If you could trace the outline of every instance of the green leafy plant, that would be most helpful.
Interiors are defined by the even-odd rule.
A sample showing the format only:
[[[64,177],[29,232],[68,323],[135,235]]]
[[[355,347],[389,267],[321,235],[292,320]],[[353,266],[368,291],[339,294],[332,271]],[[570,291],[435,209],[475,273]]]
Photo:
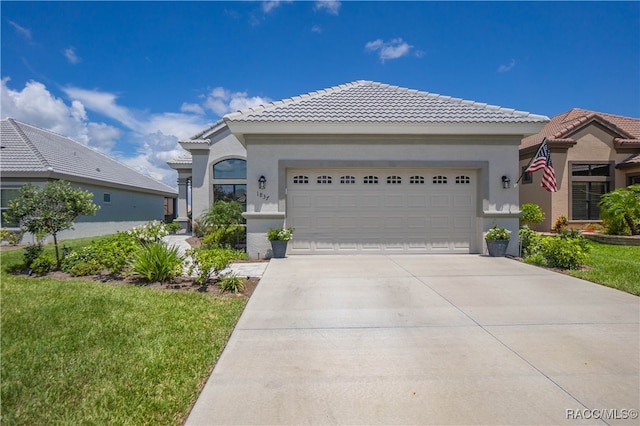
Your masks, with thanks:
[[[541,242],[540,253],[546,262],[547,266],[565,269],[577,269],[584,265],[588,258],[588,250],[586,244],[577,238],[547,237]]]
[[[525,203],[520,208],[523,214],[520,218],[520,224],[527,226],[532,229],[537,225],[543,222],[545,218],[545,215],[540,206],[536,204],[530,203]]]
[[[18,245],[21,240],[24,233],[21,231],[10,231],[4,228],[0,228],[0,240],[2,241],[6,241],[11,245]]]
[[[134,253],[131,263],[131,269],[133,273],[141,275],[146,280],[150,282],[164,282],[169,281],[182,273],[182,267],[183,259],[175,245],[170,247],[166,244],[162,242],[152,242],[144,245],[141,249]]]
[[[294,228],[289,227],[287,228],[284,227],[280,228],[272,228],[268,230],[267,235],[267,239],[270,241],[288,241],[292,239],[294,231]]]
[[[118,274],[123,272],[127,265],[129,260],[132,256],[140,247],[139,241],[134,237],[125,232],[122,232],[99,240],[91,244],[94,251],[94,256],[96,260],[113,274]]]
[[[225,292],[228,291],[235,293],[241,292],[244,288],[244,279],[233,274],[229,274],[222,276],[220,280],[217,284],[221,290]]]
[[[22,267],[25,269],[30,269],[33,262],[43,253],[44,249],[41,244],[33,244],[35,245],[30,245],[24,248],[23,259],[23,263]]]
[[[245,254],[242,252],[220,247],[200,247],[188,250],[186,254],[191,257],[192,261],[188,271],[189,275],[195,275],[195,282],[200,285],[206,285],[211,278],[220,274],[220,272],[227,268],[232,261],[244,258]]]
[[[15,222],[20,224],[22,230],[34,234],[38,240],[43,240],[47,235],[52,235],[55,247],[56,264],[59,268],[61,260],[58,247],[57,234],[61,231],[71,228],[76,218],[81,215],[95,215],[99,207],[93,203],[93,193],[73,188],[69,182],[59,180],[46,183],[43,188],[27,183],[20,188],[18,197],[9,202],[9,207],[4,214],[4,219],[10,222]]]
[[[71,251],[64,256],[61,263],[61,269],[70,274],[76,276],[94,275],[102,271],[102,267],[96,258],[94,247],[91,245],[83,247]]]
[[[491,241],[494,240],[510,240],[511,231],[501,227],[495,225],[485,234],[485,240]]]
[[[244,240],[245,231],[242,205],[236,201],[231,201],[217,200],[211,207],[202,217],[201,226],[204,226],[204,236],[202,243],[207,246],[216,245],[230,247],[235,247],[239,242]]]
[[[599,204],[601,210],[600,216],[603,220],[608,233],[613,234],[632,235],[636,235],[640,234],[640,185],[633,185],[625,188],[621,188],[605,194],[601,196]]]
[[[535,231],[525,226],[519,230],[518,235],[520,239],[522,251],[521,255],[524,257],[528,257],[534,253],[538,252],[541,241],[543,237]]]
[[[182,229],[180,223],[176,222],[168,222],[170,223],[165,223],[165,227],[167,231],[171,234],[174,234]]]
[[[36,274],[42,275],[47,273],[54,269],[55,265],[55,260],[50,256],[46,254],[42,254],[33,260],[30,267],[31,271]]]

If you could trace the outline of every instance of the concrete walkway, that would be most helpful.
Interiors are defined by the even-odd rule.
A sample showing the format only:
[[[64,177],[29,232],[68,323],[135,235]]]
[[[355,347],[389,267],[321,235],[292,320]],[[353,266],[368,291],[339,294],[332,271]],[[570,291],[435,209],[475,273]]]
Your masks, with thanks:
[[[263,274],[268,264],[267,262],[237,262],[231,264],[228,270],[223,270],[222,273],[232,272],[236,275],[242,277],[261,277]],[[186,240],[192,236],[189,234],[172,234],[162,238],[168,245],[177,247],[179,252],[183,256],[185,256],[187,250],[192,248]]]
[[[249,424],[637,424],[640,395],[640,299],[629,294],[507,259],[474,255],[380,256],[297,256],[272,260],[247,306],[229,342],[188,419],[186,425]]]

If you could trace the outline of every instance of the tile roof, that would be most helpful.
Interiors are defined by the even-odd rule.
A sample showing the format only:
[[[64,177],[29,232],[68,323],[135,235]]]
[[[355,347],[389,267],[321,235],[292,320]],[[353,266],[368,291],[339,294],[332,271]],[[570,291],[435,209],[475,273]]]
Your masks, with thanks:
[[[166,195],[174,195],[178,192],[169,186],[134,170],[99,152],[71,139],[31,125],[9,118],[1,120],[1,134],[0,171],[3,175],[45,177],[52,177],[72,180],[93,181],[101,185],[125,187],[135,190],[162,193]]]
[[[261,122],[384,123],[540,123],[548,121],[548,117],[501,107],[370,81],[357,81],[243,110],[228,114],[223,118],[228,122],[242,121]]]
[[[594,121],[608,128],[614,133],[618,135],[615,142],[630,144],[640,144],[640,119],[610,114],[591,111],[577,108],[571,110],[553,117],[544,127],[540,132],[534,135],[524,138],[519,149],[524,149],[539,145],[545,137],[551,144],[555,141],[560,142],[573,142],[570,136],[573,132]]]
[[[188,153],[181,156],[172,159],[166,162],[171,166],[172,165],[191,165],[192,163],[192,157],[191,153]]]
[[[628,168],[640,166],[640,153],[631,156],[620,162],[616,167],[619,168]]]

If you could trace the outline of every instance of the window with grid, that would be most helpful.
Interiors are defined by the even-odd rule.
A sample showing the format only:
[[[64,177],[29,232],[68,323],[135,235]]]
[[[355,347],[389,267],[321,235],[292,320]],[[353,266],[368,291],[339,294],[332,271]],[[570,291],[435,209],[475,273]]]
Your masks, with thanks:
[[[456,176],[455,183],[458,184],[470,184],[470,178],[471,177],[462,175],[460,176]]]
[[[332,178],[331,176],[323,175],[317,177],[317,183],[320,184],[331,184],[332,182]]]
[[[389,184],[401,184],[402,182],[402,178],[399,176],[395,176],[388,176],[386,179],[386,183]]]
[[[434,184],[447,184],[447,177],[445,176],[439,175],[433,177],[432,182]]]
[[[423,184],[425,183],[425,179],[424,176],[421,176],[417,175],[415,176],[411,176],[409,182],[411,184]]]
[[[300,175],[298,175],[293,177],[293,183],[296,184],[307,184],[309,183],[309,179],[308,176]]]
[[[365,176],[363,180],[363,183],[366,184],[378,184],[379,182],[379,180],[377,176],[369,175],[371,176]]]
[[[340,181],[341,184],[355,184],[356,182],[356,180],[354,176],[347,175],[345,176],[341,176]]]
[[[610,191],[612,182],[611,163],[570,163],[571,173],[571,220],[600,220],[600,211],[599,204],[601,196]]]

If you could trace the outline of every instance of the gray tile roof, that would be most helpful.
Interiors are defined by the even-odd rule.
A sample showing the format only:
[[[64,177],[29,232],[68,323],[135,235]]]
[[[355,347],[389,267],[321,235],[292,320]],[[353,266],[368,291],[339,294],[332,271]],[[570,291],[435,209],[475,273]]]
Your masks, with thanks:
[[[1,131],[0,172],[7,177],[49,177],[74,181],[87,181],[106,186],[124,187],[134,190],[171,195],[178,194],[175,189],[150,177],[140,173],[105,155],[69,138],[9,118],[1,120]]]
[[[187,153],[187,154],[174,158],[166,162],[171,166],[174,165],[178,166],[181,165],[191,165],[192,163],[192,157],[191,153]]]
[[[295,97],[228,114],[223,118],[229,122],[239,121],[264,122],[311,122],[380,123],[542,123],[548,121],[548,117],[461,99],[369,81],[360,80]]]

